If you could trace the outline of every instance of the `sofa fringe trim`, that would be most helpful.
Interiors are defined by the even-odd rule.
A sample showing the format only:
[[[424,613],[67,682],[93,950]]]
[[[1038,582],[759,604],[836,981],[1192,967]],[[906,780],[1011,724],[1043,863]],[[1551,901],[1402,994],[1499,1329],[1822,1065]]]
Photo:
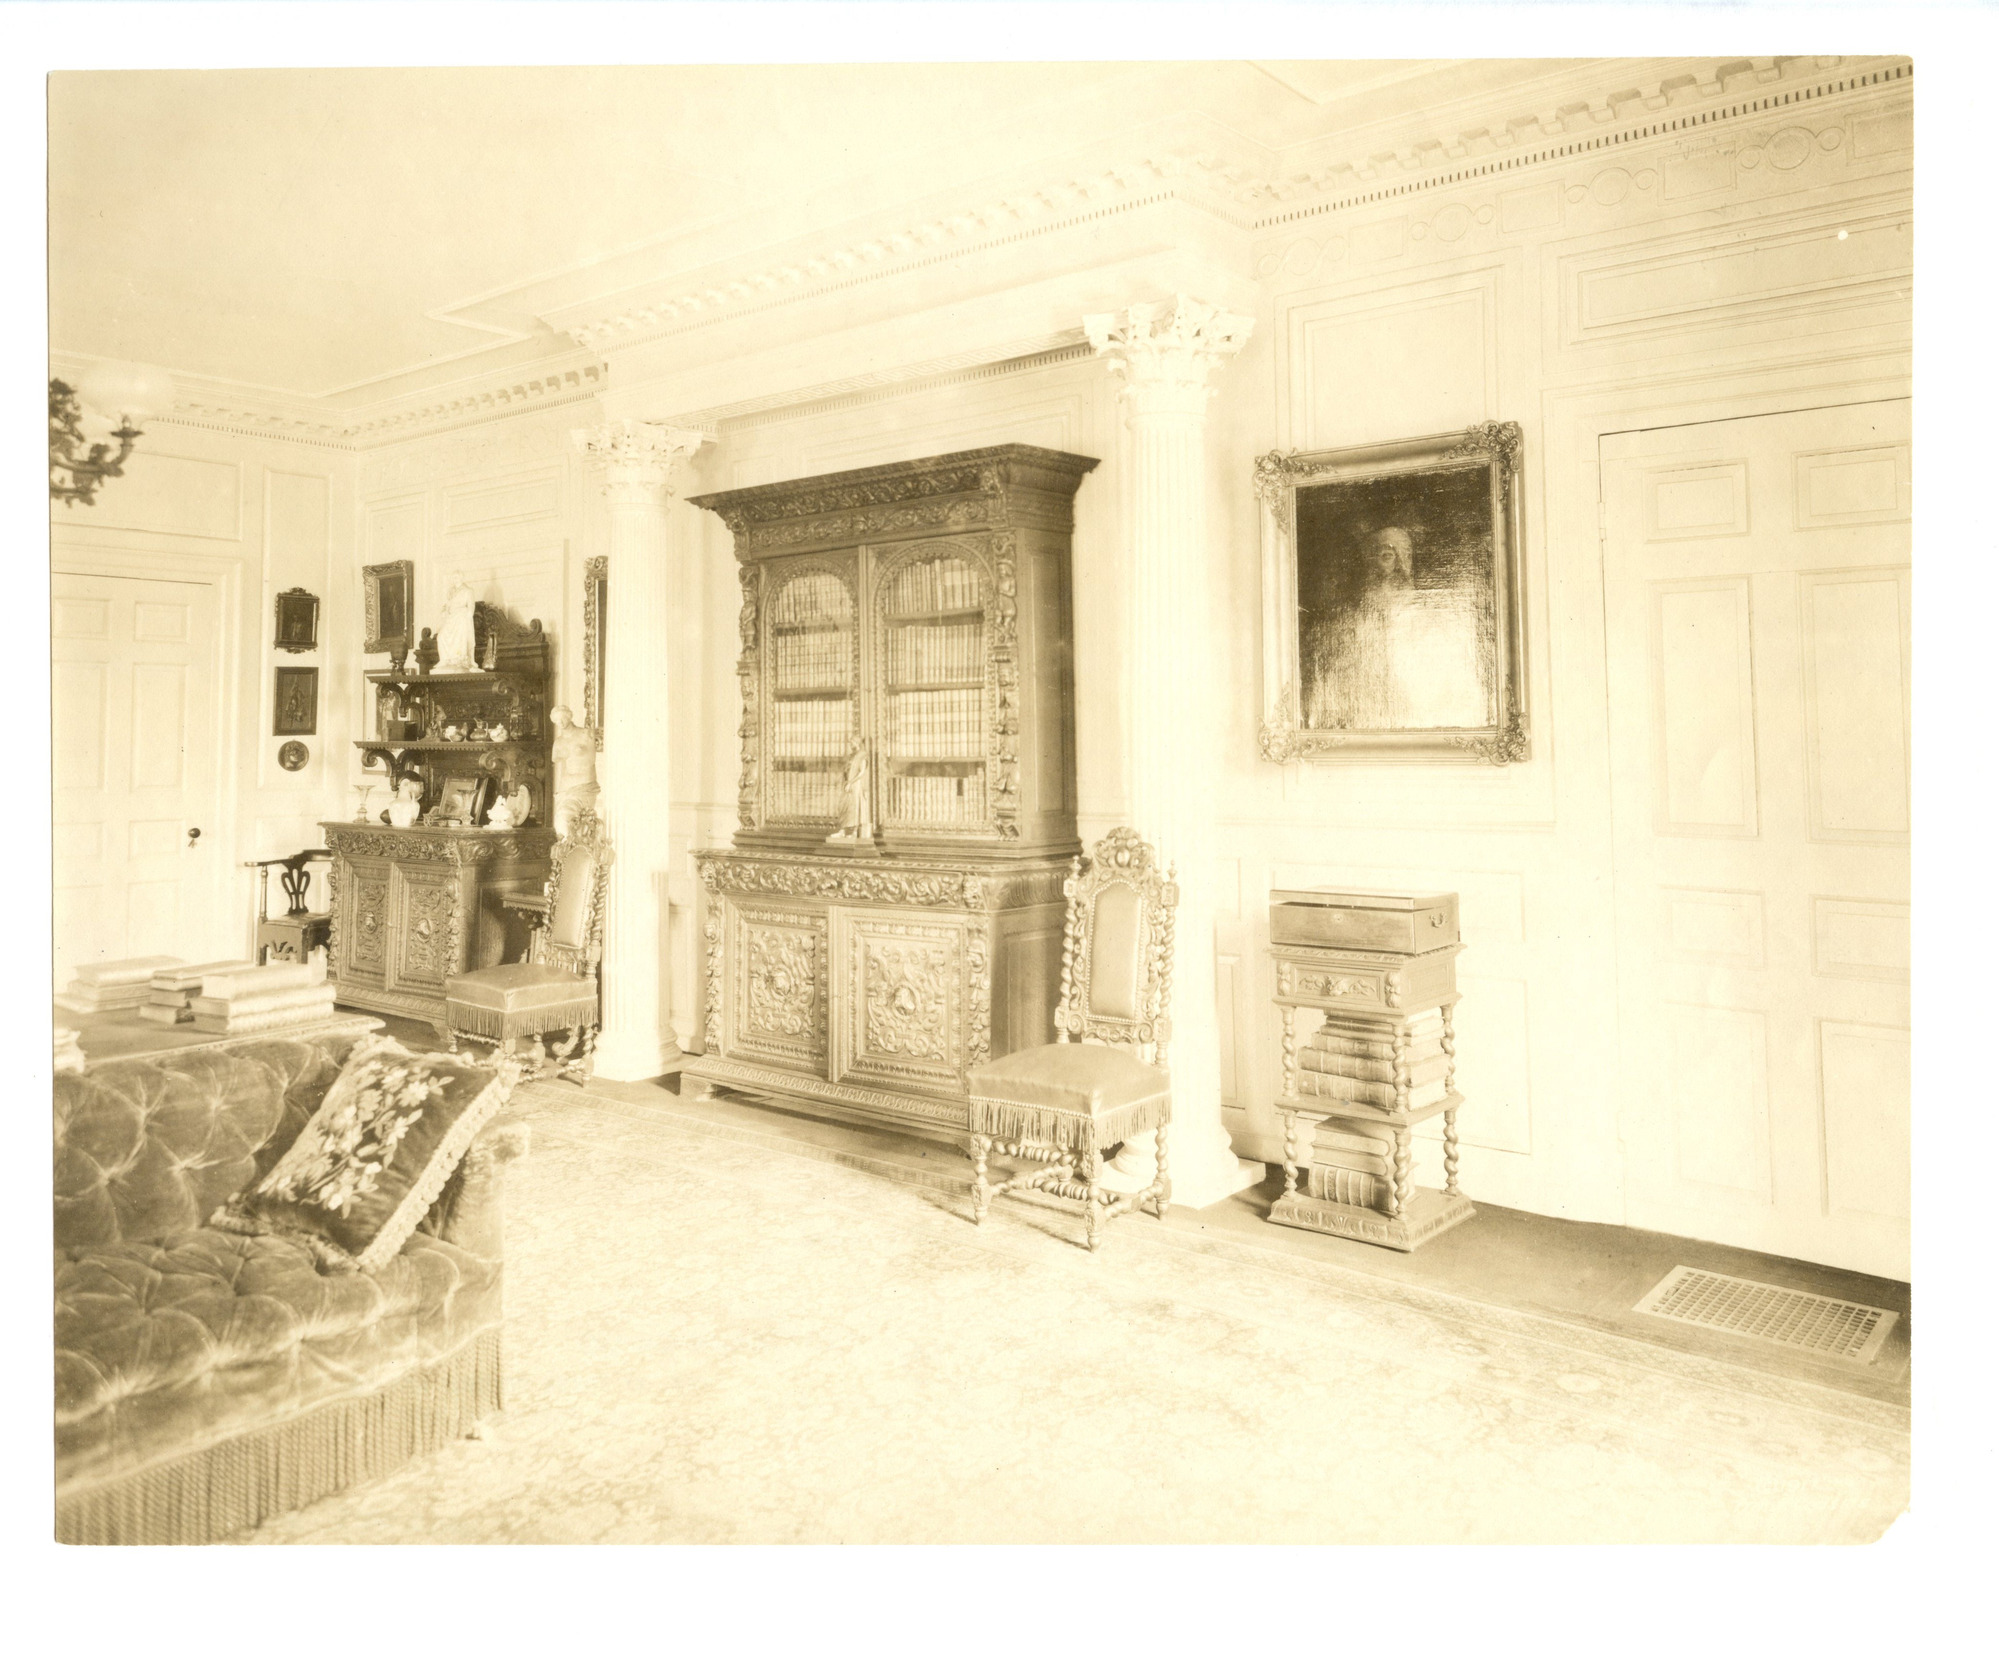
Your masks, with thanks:
[[[255,1432],[222,1441],[105,1483],[57,1495],[56,1541],[81,1545],[209,1544],[350,1487],[383,1477],[461,1437],[502,1405],[501,1327],[485,1328],[452,1354],[370,1394],[337,1400]]]

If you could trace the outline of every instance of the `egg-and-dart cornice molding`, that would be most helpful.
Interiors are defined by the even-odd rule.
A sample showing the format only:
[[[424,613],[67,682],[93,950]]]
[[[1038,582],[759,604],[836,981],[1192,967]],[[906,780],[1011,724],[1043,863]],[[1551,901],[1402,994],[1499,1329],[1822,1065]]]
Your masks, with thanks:
[[[1502,120],[1458,121],[1455,140],[1418,139],[1280,180],[1222,160],[1209,149],[1163,150],[919,222],[909,229],[845,243],[644,304],[632,303],[567,328],[593,360],[477,375],[446,391],[384,399],[344,415],[328,415],[303,397],[292,400],[188,383],[164,422],[355,452],[599,396],[608,386],[608,352],[888,279],[992,249],[1175,201],[1199,208],[1238,231],[1254,234],[1319,217],[1571,159],[1579,155],[1728,124],[1814,101],[1871,93],[1914,77],[1907,60],[1768,58],[1725,61],[1706,73],[1675,72],[1652,84]],[[951,365],[934,362],[916,373],[823,387],[809,397],[887,394]],[[703,410],[699,424],[782,413],[796,395]]]
[[[570,335],[588,348],[609,352],[859,287],[954,260],[1175,200],[1200,208],[1237,230],[1255,233],[1303,219],[1571,159],[1576,155],[1761,115],[1790,105],[1873,89],[1913,76],[1907,60],[1778,58],[1721,62],[1704,77],[1684,71],[1662,77],[1649,92],[1634,88],[1540,112],[1461,126],[1455,140],[1425,139],[1286,179],[1266,179],[1204,151],[1167,149],[916,223],[896,232],[867,237],[568,324]],[[1088,211],[1061,211],[1087,200]],[[1024,221],[1038,213],[1052,214],[1040,223]]]
[[[400,441],[592,399],[604,393],[609,365],[595,361],[527,374],[487,375],[448,394],[401,398],[378,404],[344,421],[314,416],[274,401],[212,393],[198,384],[178,386],[173,412],[158,417],[157,422],[352,451],[364,451]]]

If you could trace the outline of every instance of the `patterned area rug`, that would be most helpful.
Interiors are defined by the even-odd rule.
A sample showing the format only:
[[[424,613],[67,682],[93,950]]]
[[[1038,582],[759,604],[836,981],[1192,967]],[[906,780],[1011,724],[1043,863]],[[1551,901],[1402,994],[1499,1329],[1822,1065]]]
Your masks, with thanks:
[[[1076,1218],[1013,1200],[972,1228],[962,1197],[711,1135],[635,1106],[545,1084],[525,1088],[511,1110],[535,1127],[531,1155],[509,1168],[506,1414],[485,1441],[463,1441],[394,1477],[267,1523],[247,1543],[1867,1542],[1881,1534],[1908,1500],[1908,1414],[1887,1405],[1126,1216],[1094,1257],[1075,1242]]]

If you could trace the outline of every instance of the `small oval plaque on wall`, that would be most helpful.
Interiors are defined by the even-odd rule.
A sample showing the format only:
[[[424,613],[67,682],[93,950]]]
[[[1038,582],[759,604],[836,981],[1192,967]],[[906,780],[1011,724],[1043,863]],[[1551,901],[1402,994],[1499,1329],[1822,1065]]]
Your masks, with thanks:
[[[290,740],[282,744],[277,755],[280,766],[287,771],[296,771],[302,769],[309,759],[309,750],[303,742],[296,740]]]

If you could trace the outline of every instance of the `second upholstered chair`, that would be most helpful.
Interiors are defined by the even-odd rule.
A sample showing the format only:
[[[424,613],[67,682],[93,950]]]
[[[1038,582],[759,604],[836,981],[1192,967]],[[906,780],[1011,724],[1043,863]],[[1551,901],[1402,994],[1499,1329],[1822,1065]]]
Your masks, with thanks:
[[[995,1194],[1040,1190],[1081,1204],[1087,1245],[1096,1250],[1104,1224],[1120,1213],[1149,1206],[1162,1219],[1170,1196],[1166,1142],[1172,1105],[1166,1059],[1176,883],[1158,868],[1152,848],[1129,828],[1116,828],[1075,864],[1063,890],[1068,903],[1056,1043],[1017,1051],[969,1074],[970,1144],[975,1173],[973,1219],[980,1222]],[[1101,1184],[1104,1153],[1147,1131],[1156,1131],[1156,1172],[1152,1185],[1138,1193],[1120,1194]],[[994,1153],[1029,1165],[1002,1182],[988,1180],[988,1160]]]
[[[561,1069],[586,1084],[591,1076],[596,1033],[600,1018],[597,972],[601,956],[606,883],[612,852],[594,812],[579,809],[571,814],[566,835],[552,847],[545,914],[531,935],[528,960],[450,977],[445,980],[445,1031],[454,1050],[461,1036],[495,1044],[509,1054],[522,1037],[534,1042],[532,1074],[540,1074],[545,1060],[541,1035],[564,1031],[569,1037],[551,1051]]]

